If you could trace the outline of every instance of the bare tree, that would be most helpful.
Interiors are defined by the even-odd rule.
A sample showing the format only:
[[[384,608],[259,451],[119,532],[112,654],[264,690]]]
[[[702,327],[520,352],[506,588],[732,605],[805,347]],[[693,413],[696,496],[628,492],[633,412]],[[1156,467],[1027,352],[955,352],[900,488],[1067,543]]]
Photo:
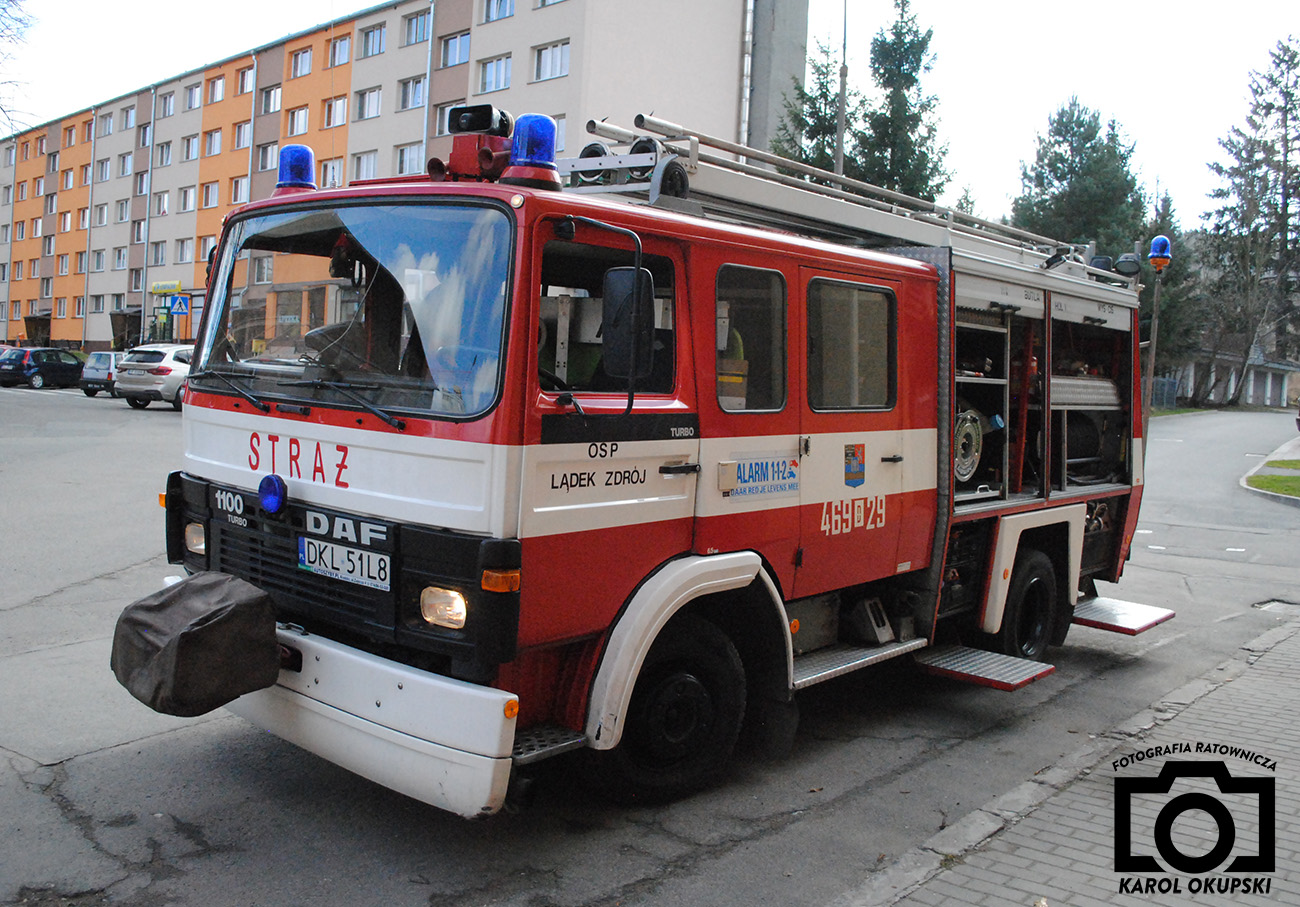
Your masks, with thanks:
[[[23,8],[23,0],[0,0],[0,122],[10,130],[17,129],[10,99],[13,91],[21,83],[14,78],[11,70],[13,58],[14,48],[24,41],[26,32],[32,21],[31,17]]]

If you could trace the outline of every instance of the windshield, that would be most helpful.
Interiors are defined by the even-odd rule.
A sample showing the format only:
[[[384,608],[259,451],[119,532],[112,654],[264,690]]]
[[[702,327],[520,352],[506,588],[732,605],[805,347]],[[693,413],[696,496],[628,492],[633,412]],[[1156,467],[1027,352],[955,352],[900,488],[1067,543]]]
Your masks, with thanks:
[[[485,412],[497,398],[511,245],[511,221],[501,209],[483,205],[435,204],[416,205],[362,205],[255,216],[233,224],[212,276],[209,312],[191,381],[228,393],[227,377],[259,397],[285,397],[321,404],[355,407],[360,395],[370,407],[459,418]]]

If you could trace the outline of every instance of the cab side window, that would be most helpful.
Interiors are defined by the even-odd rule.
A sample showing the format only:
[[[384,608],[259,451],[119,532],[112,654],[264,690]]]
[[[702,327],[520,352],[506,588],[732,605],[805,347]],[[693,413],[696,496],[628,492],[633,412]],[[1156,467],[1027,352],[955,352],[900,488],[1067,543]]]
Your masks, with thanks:
[[[892,407],[895,401],[896,346],[895,335],[895,301],[893,295],[878,288],[816,278],[809,284],[807,301],[808,335],[808,402],[814,410],[882,409]]]
[[[783,409],[786,400],[786,284],[781,272],[726,264],[719,269],[715,286],[717,399],[721,409],[728,411],[763,410],[768,411]]]
[[[562,240],[547,241],[543,249],[541,288],[541,309],[537,340],[542,389],[617,393],[627,391],[627,379],[610,376],[604,369],[601,351],[604,318],[602,288],[605,271],[615,267],[629,267],[634,263],[631,251]],[[674,312],[676,282],[672,260],[662,256],[643,253],[641,266],[651,272],[655,286],[653,367],[649,376],[636,382],[637,392],[669,393],[673,390],[675,361]]]

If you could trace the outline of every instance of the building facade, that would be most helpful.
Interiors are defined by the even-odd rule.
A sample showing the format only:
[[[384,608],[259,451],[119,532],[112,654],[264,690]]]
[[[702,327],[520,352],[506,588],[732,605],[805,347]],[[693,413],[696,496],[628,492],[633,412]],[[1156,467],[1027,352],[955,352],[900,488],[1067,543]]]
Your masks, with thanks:
[[[320,186],[424,172],[429,158],[449,156],[448,112],[456,105],[490,103],[513,113],[538,112],[556,117],[560,152],[575,156],[587,140],[586,121],[605,119],[630,128],[634,115],[645,112],[754,147],[767,148],[793,80],[802,81],[806,54],[807,0],[731,0],[702,4],[679,0],[401,0],[369,8],[0,140],[0,336],[10,342],[94,349],[125,348],[143,339],[190,340],[201,318],[208,253],[215,246],[224,215],[239,205],[273,192],[280,146],[294,142],[312,147]],[[254,283],[272,281],[269,259],[249,262]]]

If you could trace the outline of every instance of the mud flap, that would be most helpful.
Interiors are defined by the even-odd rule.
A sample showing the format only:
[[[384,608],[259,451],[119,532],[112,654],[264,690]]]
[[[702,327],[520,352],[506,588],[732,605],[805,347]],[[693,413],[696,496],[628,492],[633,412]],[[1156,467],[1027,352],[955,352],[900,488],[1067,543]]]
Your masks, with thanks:
[[[159,713],[188,717],[203,715],[243,695],[275,684],[280,662],[273,605],[268,594],[241,579],[222,574],[203,571],[131,604],[119,616],[112,641],[111,667],[117,679],[134,697]]]

